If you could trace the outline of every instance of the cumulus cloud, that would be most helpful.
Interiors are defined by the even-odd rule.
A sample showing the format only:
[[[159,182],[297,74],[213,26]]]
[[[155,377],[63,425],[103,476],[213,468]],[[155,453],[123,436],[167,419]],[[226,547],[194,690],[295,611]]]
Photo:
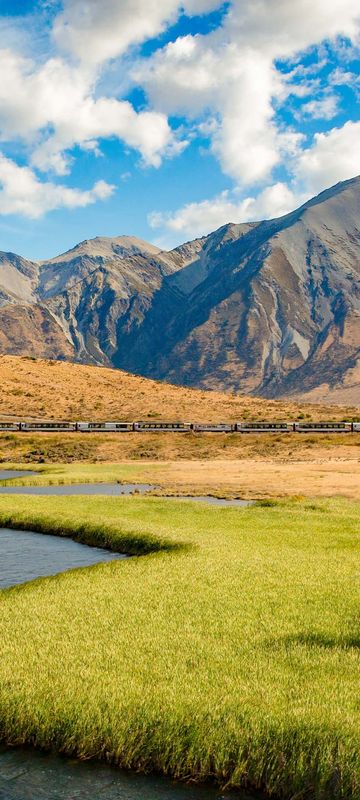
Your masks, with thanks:
[[[152,229],[161,228],[183,237],[198,237],[204,235],[229,222],[237,223],[258,220],[266,218],[280,216],[292,210],[295,204],[295,197],[291,190],[283,183],[278,183],[266,188],[256,197],[247,197],[237,202],[233,195],[227,190],[222,192],[214,198],[197,203],[191,203],[187,204],[173,213],[152,212],[147,219]]]
[[[343,35],[355,39],[358,32],[359,9],[357,0],[332,0],[330,7],[327,0],[297,0],[296,4],[284,0],[243,0],[242,4],[232,3],[221,28],[205,36],[187,36],[170,43],[134,69],[134,79],[145,87],[153,107],[167,114],[185,114],[193,118],[203,115],[205,122],[211,120],[213,125],[208,125],[212,150],[218,159],[224,172],[243,186],[269,179],[274,168],[300,144],[300,138],[289,129],[284,134],[275,121],[275,103],[286,96],[286,77],[275,67],[276,59],[293,57],[300,50],[325,39]],[[304,109],[315,118],[329,119],[336,113],[336,99],[326,98]]]
[[[172,244],[178,234],[194,237],[204,235],[229,222],[242,222],[259,220],[280,216],[298,207],[307,200],[332,185],[360,174],[360,122],[349,121],[342,127],[333,129],[326,133],[318,133],[310,146],[301,151],[293,161],[290,171],[290,180],[289,185],[282,182],[270,185],[256,195],[236,201],[234,192],[225,191],[214,198],[197,203],[189,203],[171,213],[161,212],[154,212],[148,216],[149,226],[170,232],[173,236]]]
[[[69,162],[65,154],[76,144],[89,145],[98,149],[97,140],[116,136],[127,145],[139,151],[145,164],[159,167],[164,156],[176,153],[186,146],[186,142],[176,142],[165,115],[153,111],[135,112],[130,103],[110,98],[100,98],[95,101],[88,96],[74,111],[74,116],[58,120],[54,133],[35,149],[32,156],[32,164],[43,170],[51,169],[58,174],[66,174],[69,170]]]
[[[342,128],[334,128],[326,133],[319,133],[315,135],[313,145],[303,151],[299,157],[295,166],[295,173],[297,184],[306,187],[306,191],[312,194],[319,192],[337,182],[349,179],[360,173],[360,150],[359,146],[360,136],[360,122],[353,122],[349,121]]]
[[[66,154],[75,144],[96,147],[96,139],[116,136],[129,146],[139,151],[145,164],[159,167],[162,157],[179,151],[186,144],[176,142],[165,115],[156,111],[136,112],[129,102],[105,97],[94,98],[92,85],[84,73],[59,59],[52,58],[38,68],[32,62],[4,49],[0,54],[0,69],[2,76],[0,88],[0,137],[3,141],[17,136],[33,144],[32,164],[43,170],[51,169],[58,174],[64,174],[70,169]]]
[[[311,188],[340,178],[357,164],[355,155],[346,152],[347,145],[354,147],[354,130],[347,127],[318,135],[305,151],[303,135],[280,122],[277,112],[290,93],[306,99],[302,106],[302,117],[330,121],[337,112],[336,86],[343,85],[351,73],[338,69],[329,78],[333,94],[322,95],[315,77],[301,76],[296,60],[301,50],[343,36],[355,43],[359,33],[359,0],[264,0],[231,0],[228,4],[215,0],[62,0],[60,11],[52,18],[52,55],[25,59],[16,45],[18,37],[9,37],[10,46],[0,51],[0,141],[20,140],[27,146],[29,181],[35,184],[40,209],[40,183],[47,198],[63,195],[71,207],[71,195],[90,203],[98,196],[94,188],[88,193],[61,186],[45,178],[42,185],[36,170],[62,175],[71,173],[75,145],[99,157],[102,140],[115,137],[139,153],[142,164],[158,168],[164,158],[176,156],[187,146],[186,127],[191,127],[190,137],[205,136],[224,173],[234,181],[244,201],[229,193],[199,204],[189,204],[172,215],[163,216],[164,227],[189,231],[191,213],[201,226],[211,219],[215,227],[223,221],[225,213],[238,219],[281,213]],[[192,16],[206,13],[222,7],[222,22],[207,34],[181,36],[156,50],[150,57],[137,55],[141,43],[154,39],[173,24],[182,13]],[[138,110],[125,98],[121,75],[117,86],[115,77],[123,69],[130,71],[132,84],[145,90],[147,102]],[[274,179],[274,168],[286,165],[291,189]],[[111,60],[116,59],[110,92],[103,74]],[[288,59],[294,66],[292,76],[279,69],[279,60]],[[176,132],[170,125],[174,115],[182,121]],[[42,208],[52,206],[49,198]]]
[[[297,0],[291,3],[287,0],[244,0],[243,3],[232,3],[226,22],[226,27],[231,35],[242,44],[249,44],[272,58],[290,57],[295,53],[317,43],[340,36],[345,36],[352,40],[357,38],[359,30],[359,6],[357,0],[320,0]]]
[[[94,184],[91,189],[83,191],[48,181],[41,182],[29,167],[22,167],[0,153],[0,214],[20,214],[26,217],[35,219],[42,216],[45,212],[59,208],[70,208],[83,207],[100,200],[108,198],[116,188],[101,180]]]
[[[285,129],[278,124],[275,110],[291,93],[307,99],[297,116],[330,121],[338,111],[338,99],[335,94],[317,95],[321,88],[319,82],[308,74],[300,75],[300,68],[295,66],[290,76],[279,71],[277,59],[296,59],[298,53],[311,45],[344,35],[355,42],[359,33],[359,9],[357,0],[299,0],[295,4],[284,0],[243,0],[242,4],[232,3],[221,28],[205,36],[188,36],[178,39],[157,52],[144,64],[137,64],[135,76],[146,88],[152,106],[167,114],[186,114],[193,119],[199,118],[199,131],[210,138],[210,148],[220,162],[223,172],[234,179],[241,195],[248,185],[254,192],[240,201],[229,191],[199,203],[189,203],[172,213],[154,213],[149,216],[150,225],[169,232],[195,236],[201,235],[229,221],[246,221],[284,214],[333,182],[350,177],[360,170],[358,148],[355,141],[360,133],[353,123],[327,134],[319,134],[305,147],[304,135],[289,128]],[[290,183],[271,183],[267,188],[254,191],[254,184],[270,181],[274,167],[285,163]],[[345,82],[340,72],[333,74],[332,85]],[[318,69],[326,63],[323,58]]]
[[[221,5],[221,0],[161,0],[100,0],[65,0],[63,12],[56,17],[53,33],[57,45],[64,50],[70,52],[82,61],[92,64],[97,64],[125,53],[129,47],[155,37],[169,24],[175,22],[181,8],[189,15],[203,14]]]

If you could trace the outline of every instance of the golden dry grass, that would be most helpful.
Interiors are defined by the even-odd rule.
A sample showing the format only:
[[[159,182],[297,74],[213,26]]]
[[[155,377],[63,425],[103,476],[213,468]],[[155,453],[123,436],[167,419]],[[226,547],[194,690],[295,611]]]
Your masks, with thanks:
[[[155,484],[159,494],[209,494],[226,497],[260,498],[298,496],[342,496],[360,500],[360,435],[313,437],[294,434],[287,436],[240,436],[236,434],[227,437],[208,434],[200,437],[166,434],[157,436],[132,434],[117,436],[91,436],[75,434],[64,437],[43,434],[35,437],[19,434],[0,436],[0,456],[3,466],[27,464],[41,470],[41,482],[74,482],[131,481]]]
[[[180,387],[154,381],[113,369],[40,359],[2,355],[0,359],[0,378],[1,384],[0,415],[10,415],[16,417],[74,419],[108,419],[129,420],[146,418],[179,419],[194,421],[223,421],[247,418],[270,420],[296,419],[301,415],[306,418],[319,419],[339,419],[359,416],[359,408],[352,407],[311,405],[286,400],[276,401]]]

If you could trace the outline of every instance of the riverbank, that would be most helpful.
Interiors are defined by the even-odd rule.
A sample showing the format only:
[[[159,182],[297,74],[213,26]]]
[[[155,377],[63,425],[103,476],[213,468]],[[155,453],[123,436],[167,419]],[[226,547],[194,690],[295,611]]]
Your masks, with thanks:
[[[297,793],[315,797],[355,797],[360,779],[360,746],[357,689],[360,677],[357,584],[360,541],[359,504],[342,500],[295,501],[240,509],[218,509],[185,502],[167,502],[157,498],[1,497],[0,524],[54,532],[127,552],[149,553],[142,557],[104,564],[38,581],[0,593],[0,728],[2,741],[32,744],[82,758],[97,758],[134,770],[160,772],[177,778],[213,781],[222,786],[246,786],[288,798]]]
[[[270,498],[315,497],[343,496],[355,500],[360,500],[359,457],[360,436],[350,438],[338,436],[339,446],[321,439],[315,451],[305,450],[296,453],[254,458],[247,457],[245,452],[239,459],[217,459],[154,461],[125,461],[118,463],[95,463],[80,462],[70,463],[30,464],[36,474],[1,482],[1,485],[52,485],[119,482],[124,483],[150,484],[156,487],[151,493],[160,496],[200,496],[207,495],[222,498],[239,498],[251,500]],[[4,469],[26,469],[25,464],[6,462],[0,465]],[[276,437],[274,448],[279,444]],[[331,440],[330,436],[324,439]]]

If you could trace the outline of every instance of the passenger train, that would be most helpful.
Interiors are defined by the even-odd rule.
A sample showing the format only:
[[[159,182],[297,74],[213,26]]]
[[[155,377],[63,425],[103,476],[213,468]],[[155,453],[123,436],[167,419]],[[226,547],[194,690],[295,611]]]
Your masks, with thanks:
[[[216,423],[145,421],[128,422],[112,421],[97,422],[93,421],[44,421],[0,421],[0,431],[29,432],[74,432],[95,433],[110,432],[115,433],[138,432],[151,432],[198,433],[202,432],[255,434],[266,433],[345,433],[360,432],[360,421],[356,422],[254,422]]]

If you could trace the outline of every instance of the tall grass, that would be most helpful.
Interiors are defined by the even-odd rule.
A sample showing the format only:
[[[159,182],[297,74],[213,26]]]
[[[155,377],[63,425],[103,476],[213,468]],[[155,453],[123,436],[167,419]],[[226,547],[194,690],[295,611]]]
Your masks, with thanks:
[[[360,676],[359,561],[360,540],[359,505],[345,501],[286,502],[273,506],[242,509],[215,509],[184,502],[142,498],[21,497],[0,497],[0,524],[51,530],[68,535],[86,531],[89,542],[98,530],[97,542],[120,548],[137,541],[137,552],[153,550],[144,556],[70,572],[0,592],[0,736],[3,741],[49,747],[84,758],[94,757],[135,769],[160,771],[178,778],[211,779],[224,786],[260,788],[278,797],[358,797],[360,793],[360,710],[358,691]]]

